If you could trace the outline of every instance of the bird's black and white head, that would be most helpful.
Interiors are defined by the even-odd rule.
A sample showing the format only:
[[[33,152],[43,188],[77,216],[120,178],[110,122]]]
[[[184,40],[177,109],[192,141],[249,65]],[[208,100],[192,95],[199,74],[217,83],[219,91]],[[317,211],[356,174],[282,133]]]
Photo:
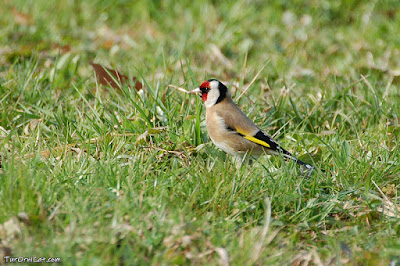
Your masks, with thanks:
[[[192,93],[200,93],[200,97],[201,97],[205,104],[206,108],[209,108],[221,102],[226,98],[227,98],[231,97],[229,91],[225,85],[219,81],[215,79],[210,79],[208,80],[203,82],[200,86],[200,87],[192,91]]]

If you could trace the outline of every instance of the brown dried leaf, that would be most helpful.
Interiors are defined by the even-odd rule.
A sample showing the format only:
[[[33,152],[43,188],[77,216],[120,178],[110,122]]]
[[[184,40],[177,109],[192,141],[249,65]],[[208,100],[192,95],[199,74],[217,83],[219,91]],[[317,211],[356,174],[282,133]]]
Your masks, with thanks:
[[[60,51],[61,54],[64,54],[70,52],[72,48],[70,44],[66,44],[64,45],[56,43],[55,42],[52,46],[53,49],[57,51]]]
[[[1,244],[0,242],[0,257],[3,258],[7,256],[12,256],[12,251],[10,247],[9,247],[4,244]],[[3,261],[4,263],[4,260]]]
[[[18,11],[13,7],[12,6],[10,10],[13,15],[15,22],[20,25],[26,26],[31,25],[33,20],[31,16]]]
[[[106,86],[110,86],[115,89],[120,90],[120,85],[129,84],[129,78],[126,76],[115,70],[110,69],[98,64],[92,63],[91,64],[95,71],[98,79],[99,83]],[[137,80],[136,76],[132,78],[134,85],[135,83],[135,89],[139,91],[139,90],[143,88],[143,84]]]

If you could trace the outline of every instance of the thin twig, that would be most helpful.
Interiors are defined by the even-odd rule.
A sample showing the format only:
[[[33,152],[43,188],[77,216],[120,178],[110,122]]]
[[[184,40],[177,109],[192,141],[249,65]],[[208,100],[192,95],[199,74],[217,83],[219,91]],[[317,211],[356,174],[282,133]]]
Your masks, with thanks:
[[[171,84],[166,87],[170,87],[182,92],[186,93],[190,93],[190,91],[188,91],[185,89]]]
[[[61,203],[55,207],[52,212],[48,218],[49,221],[51,221],[55,216],[62,205],[62,203]]]
[[[254,77],[252,81],[250,83],[242,92],[236,100],[237,101],[242,97],[255,81],[267,65],[269,62],[269,58],[267,61],[258,72]]]

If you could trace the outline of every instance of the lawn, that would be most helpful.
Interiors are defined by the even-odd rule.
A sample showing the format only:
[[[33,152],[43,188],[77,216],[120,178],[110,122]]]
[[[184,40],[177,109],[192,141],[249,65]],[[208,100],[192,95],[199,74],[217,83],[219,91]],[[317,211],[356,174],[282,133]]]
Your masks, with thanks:
[[[359,1],[240,1],[90,1],[0,0],[3,11],[0,17],[0,253],[1,259],[40,257],[59,258],[64,265],[154,264],[269,265],[345,264],[354,265],[396,265],[400,262],[400,2],[395,0]],[[205,109],[200,98],[167,87],[172,84],[190,90],[208,78],[218,78],[229,87],[237,104],[254,122],[271,135],[288,150],[317,168],[310,176],[306,175],[299,166],[280,157],[264,157],[238,168],[232,158],[216,148],[209,139],[205,125]],[[119,88],[102,85],[96,77],[92,62],[120,71],[130,79]],[[143,84],[143,90],[136,91],[132,77]]]

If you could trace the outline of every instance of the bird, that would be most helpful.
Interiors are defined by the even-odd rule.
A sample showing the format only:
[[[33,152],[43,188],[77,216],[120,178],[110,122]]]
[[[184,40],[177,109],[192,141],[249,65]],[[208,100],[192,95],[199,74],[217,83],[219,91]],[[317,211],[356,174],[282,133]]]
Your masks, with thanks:
[[[255,157],[265,154],[274,155],[281,155],[286,158],[290,159],[307,169],[312,170],[314,167],[300,160],[283,148],[272,138],[265,132],[261,129],[246,116],[233,101],[229,90],[221,81],[214,79],[205,80],[198,88],[196,88],[188,93],[193,94],[199,94],[205,105],[206,111],[206,126],[208,134],[214,144],[223,151],[233,156],[237,159],[241,159],[248,154]]]

